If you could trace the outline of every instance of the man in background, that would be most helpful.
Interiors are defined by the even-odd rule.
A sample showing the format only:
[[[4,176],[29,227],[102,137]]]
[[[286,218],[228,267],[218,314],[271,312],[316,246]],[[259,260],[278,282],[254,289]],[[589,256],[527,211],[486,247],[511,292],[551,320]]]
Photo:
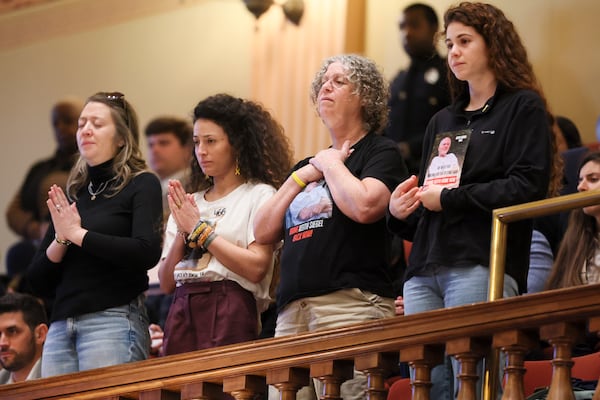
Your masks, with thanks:
[[[168,182],[171,179],[176,179],[181,181],[185,185],[188,179],[189,169],[192,153],[192,126],[188,121],[175,117],[166,116],[156,118],[150,121],[145,130],[148,148],[148,162],[151,169],[159,176],[163,190],[163,208],[165,218],[165,224],[169,214],[169,209],[167,200]]]
[[[12,279],[17,278],[25,271],[49,225],[49,212],[46,202],[51,185],[56,184],[64,190],[69,173],[76,159],[77,148],[76,137],[79,116],[83,107],[83,102],[77,98],[65,98],[53,105],[51,112],[51,119],[56,145],[56,149],[52,157],[35,162],[29,170],[23,182],[6,209],[6,220],[9,227],[21,239],[7,250],[6,263],[8,274]]]
[[[404,8],[399,19],[399,26],[401,42],[405,51],[410,58],[409,67],[400,71],[390,84],[389,123],[383,134],[397,142],[410,175],[419,175],[422,156],[423,139],[427,125],[432,116],[451,102],[447,80],[447,62],[436,50],[436,38],[439,28],[438,18],[434,9],[428,5],[416,2]],[[398,236],[394,236],[391,245],[390,263],[395,272],[394,285],[396,292],[396,314],[403,314],[402,288],[408,255],[405,249],[408,245]],[[408,376],[407,365],[401,365],[403,376]]]
[[[38,299],[27,294],[15,293],[8,293],[0,298],[0,365],[4,368],[0,372],[0,384],[5,384],[41,378],[41,359],[43,347],[48,330],[47,319],[44,307]]]
[[[189,179],[189,168],[192,155],[192,127],[190,122],[180,118],[168,116],[163,116],[151,120],[146,127],[145,132],[148,148],[148,162],[150,167],[159,177],[163,191],[163,216],[165,225],[169,215],[169,209],[167,197],[169,180],[174,179],[180,180],[185,188]],[[150,322],[163,328],[170,304],[171,296],[164,295],[159,289],[158,266],[148,271],[150,289],[148,290],[146,304],[148,311]]]
[[[408,69],[401,70],[395,77],[390,86],[391,95],[389,103],[390,109],[390,123],[383,134],[397,142],[410,174],[418,175],[422,156],[422,150],[423,138],[427,124],[435,113],[450,103],[449,91],[447,83],[447,61],[439,55],[436,49],[436,37],[439,27],[438,18],[432,7],[419,3],[408,5],[403,11],[399,20],[399,26],[403,47],[411,60]]]

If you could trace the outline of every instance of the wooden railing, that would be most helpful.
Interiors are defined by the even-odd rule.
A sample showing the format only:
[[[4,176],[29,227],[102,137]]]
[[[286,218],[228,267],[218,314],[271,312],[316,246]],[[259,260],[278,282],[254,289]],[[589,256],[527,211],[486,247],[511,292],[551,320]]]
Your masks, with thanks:
[[[32,381],[23,383],[0,386],[0,399],[111,399],[169,400],[218,399],[226,392],[238,399],[253,399],[272,385],[278,389],[282,400],[295,400],[297,390],[308,384],[311,377],[323,381],[322,399],[340,399],[340,384],[352,376],[353,368],[362,371],[368,376],[368,388],[364,398],[382,400],[386,398],[384,380],[400,361],[408,362],[415,370],[412,386],[412,400],[429,400],[430,369],[442,361],[444,353],[454,356],[460,363],[458,399],[474,400],[477,380],[476,365],[481,358],[502,350],[506,355],[503,400],[523,400],[524,357],[527,351],[536,347],[542,339],[553,347],[553,374],[548,400],[573,400],[570,378],[572,346],[585,331],[600,332],[600,284],[575,287],[501,300],[507,224],[522,218],[531,218],[563,210],[600,203],[600,192],[588,192],[501,209],[494,211],[491,254],[490,301],[482,303],[369,322],[335,329],[245,343]],[[491,379],[488,372],[484,381],[484,396],[495,398],[496,379]],[[600,400],[600,390],[596,390],[594,400]]]
[[[352,366],[368,375],[368,391],[364,398],[385,400],[384,378],[400,360],[409,362],[416,370],[413,385],[413,399],[429,399],[430,368],[441,360],[444,350],[461,361],[459,399],[472,399],[476,381],[475,366],[478,359],[493,348],[499,348],[507,354],[505,395],[507,399],[523,399],[523,359],[525,352],[539,343],[538,339],[547,340],[554,348],[554,371],[551,389],[552,399],[570,399],[571,344],[587,329],[595,331],[600,330],[600,285],[590,285],[434,311],[408,316],[379,320],[338,329],[251,342],[82,372],[0,387],[0,399],[112,399],[214,399],[226,391],[238,399],[251,399],[271,384],[280,389],[282,399],[294,399],[296,390],[307,384],[310,377],[321,379],[325,383],[323,398],[339,399],[340,384],[352,374]]]
[[[600,203],[600,191],[587,191],[526,203],[494,210],[492,218],[492,233],[490,255],[490,275],[488,293],[488,300],[493,301],[502,297],[504,282],[505,261],[507,249],[506,247],[508,224],[516,221],[535,218],[573,209],[593,205]],[[491,351],[488,356],[484,381],[483,400],[492,400],[496,398],[497,379],[500,375],[498,369],[498,351]],[[600,392],[596,399],[600,400]]]

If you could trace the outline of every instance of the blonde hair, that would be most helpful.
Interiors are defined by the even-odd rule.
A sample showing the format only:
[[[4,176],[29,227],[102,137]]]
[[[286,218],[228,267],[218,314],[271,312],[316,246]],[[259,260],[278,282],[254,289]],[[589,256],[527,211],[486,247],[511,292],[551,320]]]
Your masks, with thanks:
[[[131,105],[121,93],[98,92],[87,99],[85,104],[93,102],[101,103],[109,107],[111,117],[115,125],[116,132],[115,141],[122,141],[123,146],[119,147],[115,155],[112,168],[116,183],[104,195],[110,198],[118,193],[136,176],[149,170],[139,147],[139,132],[137,116]],[[67,183],[67,194],[71,200],[76,200],[78,191],[89,182],[89,175],[87,162],[80,155],[69,176]]]

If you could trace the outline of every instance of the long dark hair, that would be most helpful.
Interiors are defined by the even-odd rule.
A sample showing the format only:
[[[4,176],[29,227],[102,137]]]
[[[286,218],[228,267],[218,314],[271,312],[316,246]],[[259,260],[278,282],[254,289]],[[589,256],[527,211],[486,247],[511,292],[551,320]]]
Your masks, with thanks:
[[[592,216],[585,214],[581,208],[571,211],[568,226],[561,243],[554,264],[546,285],[546,289],[554,289],[575,286],[584,284],[581,278],[581,272],[585,264],[594,256],[598,243],[598,229],[596,219]],[[585,164],[592,162],[600,165],[600,153],[594,152],[587,155],[582,161],[579,168],[579,173]]]

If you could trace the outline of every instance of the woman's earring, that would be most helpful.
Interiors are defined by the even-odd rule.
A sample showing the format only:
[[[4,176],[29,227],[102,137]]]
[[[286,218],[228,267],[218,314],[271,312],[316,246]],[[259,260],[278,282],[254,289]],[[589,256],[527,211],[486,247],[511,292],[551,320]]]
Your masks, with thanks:
[[[237,159],[236,160],[235,175],[238,176],[241,174],[239,166],[239,163]]]

